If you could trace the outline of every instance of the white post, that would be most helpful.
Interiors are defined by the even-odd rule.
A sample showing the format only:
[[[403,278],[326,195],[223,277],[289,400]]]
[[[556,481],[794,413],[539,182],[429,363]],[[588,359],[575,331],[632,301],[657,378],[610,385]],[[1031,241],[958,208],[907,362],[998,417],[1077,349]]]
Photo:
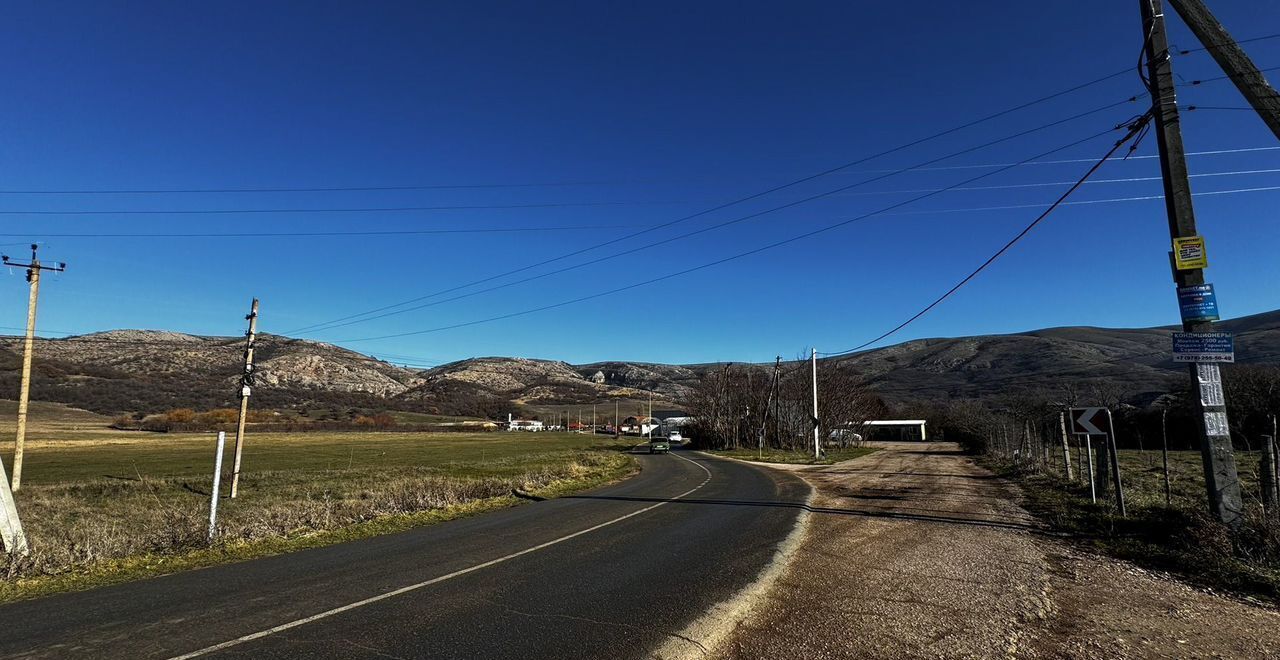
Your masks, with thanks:
[[[220,494],[220,480],[226,434],[224,431],[219,431],[217,439],[217,447],[215,461],[215,469],[213,474],[208,535],[208,540],[211,542],[215,536],[218,501]]]
[[[811,350],[812,380],[814,439],[815,461],[820,459],[820,438],[819,425],[818,421],[819,417],[817,385],[816,348]]]
[[[18,515],[14,498],[7,476],[5,472],[2,459],[0,459],[0,540],[8,553],[24,556],[29,555],[29,546]]]

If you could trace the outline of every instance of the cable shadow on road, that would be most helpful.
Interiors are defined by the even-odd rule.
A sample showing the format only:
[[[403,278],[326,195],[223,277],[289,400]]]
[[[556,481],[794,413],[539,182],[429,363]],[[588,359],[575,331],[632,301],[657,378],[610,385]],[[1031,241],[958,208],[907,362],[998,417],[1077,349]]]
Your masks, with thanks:
[[[1056,536],[1036,524],[967,518],[924,513],[908,513],[859,509],[847,509],[811,506],[800,502],[790,502],[685,498],[681,499],[611,496],[572,495],[560,499],[582,499],[647,503],[655,503],[664,502],[676,505],[706,505],[801,509],[814,514],[857,516],[862,517],[922,522],[951,525],[973,526],[1024,532],[1041,535]]]

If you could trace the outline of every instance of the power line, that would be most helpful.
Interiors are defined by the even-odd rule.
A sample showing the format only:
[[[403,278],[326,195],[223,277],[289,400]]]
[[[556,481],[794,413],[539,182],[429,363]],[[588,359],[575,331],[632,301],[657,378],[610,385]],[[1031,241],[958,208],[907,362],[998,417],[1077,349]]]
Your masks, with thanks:
[[[991,114],[885,150],[743,197],[633,233],[615,240],[599,243],[545,260],[430,294],[293,330],[291,333],[304,331],[370,314],[376,313],[522,272],[581,254],[734,206],[817,179],[842,170],[934,140],[1024,109],[1122,76],[1130,72],[1127,68]]]
[[[1181,50],[1177,50],[1178,55],[1185,55],[1208,50],[1231,44],[1227,42],[1220,42],[1196,48]],[[1241,44],[1273,39],[1280,38],[1280,33],[1275,34],[1270,34],[1232,42],[1235,44]]]
[[[229,238],[324,237],[385,236],[415,235],[513,233],[629,229],[644,225],[618,225],[583,225],[498,228],[401,230],[282,232],[239,232],[219,233],[215,232],[193,233],[55,233],[40,232],[20,233],[0,233],[0,237],[26,236],[35,235],[58,238]]]
[[[1146,128],[1153,116],[1150,111],[1129,126],[1126,135],[1112,146],[1101,159],[1091,166],[1079,180],[1043,212],[979,266],[946,292],[909,318],[888,331],[869,341],[847,350],[830,353],[822,353],[825,357],[855,352],[872,345],[898,332],[933,309],[977,276],[1017,243],[1061,205],[1094,173],[1115,154],[1119,148]]]
[[[629,206],[634,205],[669,205],[690,203],[677,201],[608,201],[604,202],[565,202],[498,205],[453,205],[386,207],[238,209],[190,209],[166,210],[0,210],[0,215],[48,215],[71,216],[100,215],[209,215],[272,214],[335,213],[381,213],[472,210],[531,209],[548,208]]]
[[[507,319],[574,304],[615,294],[705,269],[776,248],[839,228],[936,195],[940,192],[928,193],[890,205],[881,209],[841,221],[752,249],[661,276],[621,287],[552,304],[477,320],[459,323],[422,330],[336,341],[350,343],[413,336],[466,327]],[[1112,128],[1056,148],[1028,159],[1040,158],[1097,139],[1117,129]],[[1003,169],[981,174],[956,184],[963,185],[1000,173]]]
[[[917,168],[912,171],[942,171],[1007,167],[1010,165],[1027,166],[1084,163],[1090,163],[1094,160],[1085,158],[1086,159],[1063,159],[1045,160],[1023,163],[993,163]],[[1196,156],[1219,155],[1273,151],[1280,150],[1280,146],[1269,146],[1265,147],[1256,147],[1210,150],[1186,153],[1187,156]],[[1128,155],[1122,162],[1153,159],[1157,159],[1159,155]],[[859,170],[860,173],[891,172],[898,170]]]
[[[986,186],[972,186],[951,189],[953,191],[977,191],[1048,187],[1063,185],[1071,185],[1074,181],[1056,181],[1019,184],[1009,184]],[[1274,168],[1191,174],[1192,178],[1207,177],[1237,176],[1276,173],[1280,173],[1280,168]],[[1136,177],[1090,180],[1085,184],[1096,184],[1129,183],[1162,180],[1158,175],[1147,177]],[[874,191],[850,193],[840,196],[866,196],[928,192],[936,189],[900,189],[898,190]]]
[[[1028,204],[941,209],[910,211],[904,211],[886,215],[925,215],[947,213],[1008,210],[1042,207],[1044,203]],[[1148,195],[1117,198],[1111,198],[1091,200],[1081,200],[1064,202],[1059,206],[1088,205],[1140,201],[1159,200],[1165,199],[1163,195]],[[1204,191],[1191,194],[1196,197],[1229,195],[1280,190],[1280,186],[1266,186],[1262,187],[1245,188],[1215,191]]]
[[[464,184],[436,184],[393,186],[345,186],[323,187],[232,187],[210,188],[96,189],[8,189],[0,190],[0,194],[26,194],[30,195],[51,194],[68,195],[111,194],[196,194],[339,192],[417,191],[432,190],[531,188],[544,187],[562,187],[608,185],[621,182],[599,181],[561,181],[557,182]]]
[[[1198,79],[1178,84],[1179,87],[1186,87],[1197,86],[1205,83],[1221,81],[1229,79],[1229,76],[1224,75],[1210,78]],[[1268,72],[1278,70],[1280,70],[1280,66],[1273,66],[1267,68],[1259,69],[1259,72]]]
[[[1075,115],[1003,137],[920,163],[916,165],[789,202],[784,204],[647,244],[646,249],[680,240],[824,198],[864,185],[889,178],[897,174],[978,150],[1069,122],[1131,102],[1133,98],[1079,113]],[[354,315],[366,317],[356,319],[330,322],[292,331],[288,334],[311,334],[406,313],[510,287],[603,262],[629,254],[635,250],[629,249],[620,252],[505,283],[439,300],[401,309],[374,314],[370,312]],[[472,285],[472,283],[392,305],[388,308],[402,307],[406,304],[434,297]]]

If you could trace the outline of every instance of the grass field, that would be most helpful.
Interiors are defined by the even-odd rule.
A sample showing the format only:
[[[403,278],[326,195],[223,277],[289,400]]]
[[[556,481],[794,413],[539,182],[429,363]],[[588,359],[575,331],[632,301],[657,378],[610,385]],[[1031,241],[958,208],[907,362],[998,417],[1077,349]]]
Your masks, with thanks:
[[[793,464],[827,465],[860,457],[876,451],[875,447],[853,447],[849,448],[827,448],[823,459],[816,461],[811,453],[797,452],[775,449],[766,449],[762,452],[749,449],[721,450],[708,452],[717,455],[744,460],[770,463]]]
[[[1259,452],[1235,452],[1245,502],[1246,522],[1241,532],[1234,535],[1208,517],[1200,452],[1170,451],[1170,503],[1166,504],[1161,451],[1122,450],[1119,454],[1128,518],[1119,517],[1112,492],[1099,493],[1099,504],[1091,504],[1086,481],[1067,482],[1060,474],[1022,474],[1007,465],[998,465],[1004,473],[1015,476],[1023,488],[1028,508],[1059,530],[1067,531],[1098,549],[1147,566],[1178,572],[1202,584],[1280,603],[1280,524],[1266,521],[1262,515],[1258,473]]]
[[[220,500],[218,539],[212,546],[205,540],[216,434],[164,434],[112,431],[90,418],[64,411],[61,417],[45,413],[27,444],[22,487],[16,499],[33,551],[28,558],[0,558],[0,601],[97,585],[389,532],[520,503],[515,493],[554,496],[619,479],[634,469],[634,461],[607,437],[577,434],[340,432],[260,433],[247,436],[238,498]],[[224,453],[223,494],[227,492],[233,441],[229,436]],[[7,466],[12,466],[12,440],[7,441],[2,452]]]

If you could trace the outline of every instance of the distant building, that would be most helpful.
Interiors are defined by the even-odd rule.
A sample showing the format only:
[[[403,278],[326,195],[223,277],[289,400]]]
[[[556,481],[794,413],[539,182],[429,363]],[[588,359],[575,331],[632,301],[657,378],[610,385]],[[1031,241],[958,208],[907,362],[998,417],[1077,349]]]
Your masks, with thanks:
[[[521,420],[513,419],[509,414],[508,419],[508,431],[516,431],[539,432],[544,430],[544,423],[539,420]]]
[[[659,429],[661,425],[660,420],[655,417],[641,416],[630,416],[621,421],[620,425],[621,431],[628,434],[633,433],[640,435],[646,435],[655,430]]]

